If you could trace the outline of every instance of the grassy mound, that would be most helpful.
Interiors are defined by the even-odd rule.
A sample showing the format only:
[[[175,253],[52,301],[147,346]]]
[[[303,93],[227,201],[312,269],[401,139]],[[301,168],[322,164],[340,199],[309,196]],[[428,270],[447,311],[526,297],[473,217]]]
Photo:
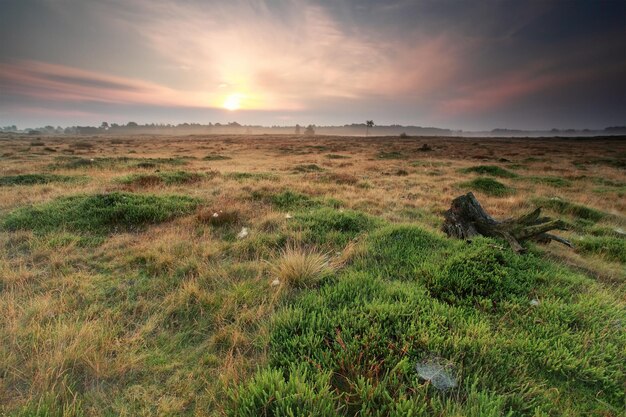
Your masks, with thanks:
[[[315,164],[299,164],[301,165],[296,165],[293,169],[294,172],[303,173],[316,172],[320,172],[324,170],[323,168]]]
[[[247,179],[254,180],[269,180],[273,181],[279,178],[274,174],[269,173],[265,173],[235,172],[232,172],[224,174],[224,178],[238,180],[236,181],[249,180]]]
[[[560,214],[570,215],[577,218],[594,222],[596,222],[608,216],[607,214],[598,210],[579,204],[573,203],[556,197],[554,198],[542,198],[534,199],[537,205],[550,209]]]
[[[143,186],[170,185],[193,184],[207,178],[207,175],[198,173],[182,171],[178,171],[174,172],[163,172],[152,174],[132,174],[118,179],[118,182],[126,185]]]
[[[608,260],[626,264],[626,240],[624,237],[598,236],[596,237],[588,236],[575,241],[575,245],[577,250],[583,253],[589,253],[598,255]]]
[[[10,186],[47,184],[57,182],[64,183],[78,181],[85,178],[84,177],[68,176],[49,174],[22,174],[20,175],[0,176],[0,186]]]
[[[465,182],[460,184],[461,187],[473,190],[482,192],[488,195],[493,196],[500,197],[509,195],[514,193],[514,189],[508,186],[493,179],[484,177],[480,177],[471,181]]]
[[[2,222],[2,227],[7,230],[27,229],[42,232],[64,229],[80,232],[97,233],[103,233],[135,230],[148,224],[163,222],[175,217],[189,213],[196,207],[198,201],[186,196],[168,196],[140,195],[116,192],[108,194],[82,195],[60,198],[50,202],[30,207],[18,209],[8,214]]]
[[[488,303],[501,301],[507,299],[528,294],[534,283],[534,276],[520,273],[519,257],[490,246],[483,239],[477,239],[468,247],[464,247],[440,263],[440,269],[431,277],[427,278],[426,284],[431,294],[438,299],[451,303],[466,304],[473,304],[484,300]]]
[[[497,177],[508,178],[514,178],[518,176],[518,175],[512,172],[498,166],[492,165],[480,165],[466,168],[461,170],[461,172],[466,173],[477,173],[483,175],[489,175]]]
[[[572,186],[572,181],[563,178],[557,177],[549,177],[534,176],[532,177],[524,177],[524,180],[528,181],[535,184],[539,184],[546,185],[557,188],[563,188]]]

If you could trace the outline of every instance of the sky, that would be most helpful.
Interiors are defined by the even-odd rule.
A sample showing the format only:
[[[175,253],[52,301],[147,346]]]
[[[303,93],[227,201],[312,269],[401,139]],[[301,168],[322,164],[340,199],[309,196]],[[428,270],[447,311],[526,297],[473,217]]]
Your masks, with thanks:
[[[626,124],[626,0],[597,0],[457,1],[355,0],[314,1],[302,0],[0,0],[0,126],[16,124],[20,127],[86,125],[134,121],[138,123],[227,122],[261,125],[340,125],[374,120],[377,125],[396,124],[443,127],[470,130],[511,129],[593,128]]]

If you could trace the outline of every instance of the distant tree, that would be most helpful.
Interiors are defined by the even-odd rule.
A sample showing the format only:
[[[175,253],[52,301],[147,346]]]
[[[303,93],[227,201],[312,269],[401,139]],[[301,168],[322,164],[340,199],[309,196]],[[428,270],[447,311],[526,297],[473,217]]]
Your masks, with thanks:
[[[110,127],[109,126],[108,122],[102,122],[100,126],[100,129],[105,130],[106,130]]]
[[[296,135],[300,135],[301,133],[301,128],[299,124],[296,124],[295,129],[295,133]]]
[[[130,127],[134,128],[139,126],[138,125],[136,122],[132,122],[132,121],[127,123],[126,127]]]
[[[305,135],[308,136],[314,136],[315,134],[315,126],[310,124],[310,125],[307,126],[304,132]]]
[[[374,125],[374,124],[373,120],[367,120],[366,123],[366,136],[369,136],[369,129],[373,127]]]

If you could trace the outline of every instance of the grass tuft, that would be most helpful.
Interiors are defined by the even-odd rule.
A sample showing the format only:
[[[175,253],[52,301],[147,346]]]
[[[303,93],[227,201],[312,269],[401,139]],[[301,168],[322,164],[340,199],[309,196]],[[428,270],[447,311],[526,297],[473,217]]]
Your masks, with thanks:
[[[538,205],[554,211],[560,214],[569,215],[581,219],[596,222],[608,216],[608,214],[593,208],[588,207],[580,204],[570,202],[566,200],[557,197],[549,198],[544,197],[535,199],[536,204]]]
[[[318,252],[312,249],[306,249],[293,246],[288,246],[284,249],[280,251],[279,257],[272,262],[272,274],[280,283],[284,283],[291,287],[298,288],[309,288],[317,286],[323,278],[333,271],[329,264],[329,259],[327,255]]]

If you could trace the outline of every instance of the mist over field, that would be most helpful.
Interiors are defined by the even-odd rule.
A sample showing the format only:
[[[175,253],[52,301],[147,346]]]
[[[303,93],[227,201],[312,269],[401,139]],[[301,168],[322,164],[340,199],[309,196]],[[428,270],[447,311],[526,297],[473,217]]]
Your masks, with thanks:
[[[622,1],[340,1],[0,0],[0,411],[0,415],[16,417],[150,416],[283,417],[496,417],[625,416],[626,395],[626,3]]]

